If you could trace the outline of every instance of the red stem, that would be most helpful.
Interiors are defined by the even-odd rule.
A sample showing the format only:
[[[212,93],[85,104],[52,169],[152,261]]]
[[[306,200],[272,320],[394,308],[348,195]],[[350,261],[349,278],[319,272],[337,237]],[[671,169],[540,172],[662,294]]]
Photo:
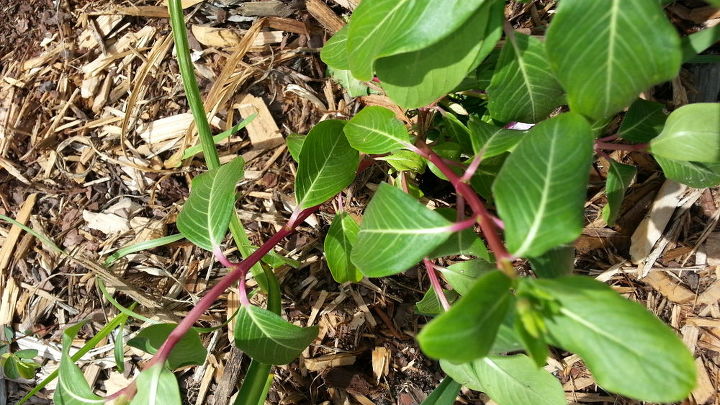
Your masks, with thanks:
[[[434,268],[434,264],[426,256],[423,260],[431,285],[436,295],[444,310],[447,311],[450,309],[450,305],[444,293],[438,277],[436,273]]]
[[[447,166],[441,157],[431,150],[423,140],[419,140],[418,146],[414,149],[431,162],[446,176],[453,186],[458,194],[462,195],[472,210],[491,250],[495,255],[497,267],[507,275],[512,278],[516,277],[516,273],[512,265],[512,257],[506,249],[500,237],[494,221],[481,200],[468,184],[467,184],[452,170]]]
[[[193,325],[212,304],[235,282],[242,280],[241,285],[244,285],[244,279],[249,269],[255,264],[283,239],[292,233],[297,225],[303,222],[306,218],[320,208],[316,206],[294,213],[289,222],[278,232],[269,239],[259,248],[244,260],[238,263],[232,263],[226,260],[223,265],[233,270],[226,275],[202,297],[194,307],[170,334],[156,353],[146,366],[147,369],[155,364],[164,362],[168,357],[171,351],[184,335],[191,329]]]

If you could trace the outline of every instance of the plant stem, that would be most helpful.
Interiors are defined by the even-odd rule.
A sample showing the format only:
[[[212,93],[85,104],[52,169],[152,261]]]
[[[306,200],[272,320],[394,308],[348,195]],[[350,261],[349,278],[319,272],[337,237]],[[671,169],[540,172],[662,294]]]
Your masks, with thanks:
[[[301,211],[280,230],[244,260],[238,263],[225,263],[232,271],[226,275],[204,295],[171,333],[146,366],[146,368],[165,361],[173,348],[187,332],[191,329],[193,325],[227,288],[239,280],[244,285],[244,278],[251,266],[255,264],[276,245],[283,239],[292,233],[296,227],[310,215],[319,209],[319,205]]]
[[[419,144],[415,149],[425,158],[437,166],[438,169],[446,176],[453,186],[458,194],[462,195],[473,212],[488,243],[489,247],[495,256],[498,269],[504,273],[509,277],[516,278],[517,274],[512,265],[512,257],[506,249],[498,233],[495,222],[483,203],[478,196],[467,183],[463,182],[461,178],[451,169],[446,165],[442,158],[429,148],[429,147],[423,140],[419,140]]]
[[[445,311],[447,311],[450,309],[450,305],[444,293],[438,277],[436,273],[434,268],[434,264],[426,256],[423,260],[431,285],[440,303]]]

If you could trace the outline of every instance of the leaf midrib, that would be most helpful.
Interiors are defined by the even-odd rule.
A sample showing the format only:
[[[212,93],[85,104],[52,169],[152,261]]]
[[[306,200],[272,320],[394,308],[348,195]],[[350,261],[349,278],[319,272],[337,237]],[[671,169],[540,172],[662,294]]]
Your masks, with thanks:
[[[254,313],[251,308],[246,308],[246,311],[250,317],[253,322],[262,333],[269,339],[278,345],[287,349],[294,351],[298,350],[298,348],[285,344],[281,341],[274,338],[258,320],[258,319]]]
[[[332,146],[328,152],[325,156],[323,161],[321,165],[319,166],[320,170],[315,174],[315,176],[306,190],[302,200],[298,204],[299,206],[304,207],[305,202],[315,187],[321,177],[321,174],[325,172],[327,164],[331,159],[338,144],[341,140],[342,133],[341,136],[336,137]]]

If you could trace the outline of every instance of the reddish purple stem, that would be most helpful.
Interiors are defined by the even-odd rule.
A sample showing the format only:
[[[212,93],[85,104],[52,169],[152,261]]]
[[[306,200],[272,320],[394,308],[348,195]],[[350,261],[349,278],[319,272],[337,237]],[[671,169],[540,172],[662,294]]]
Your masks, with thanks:
[[[435,270],[434,265],[430,260],[430,259],[426,257],[423,260],[431,285],[436,295],[444,310],[447,311],[450,309],[450,305],[444,293],[438,277]]]

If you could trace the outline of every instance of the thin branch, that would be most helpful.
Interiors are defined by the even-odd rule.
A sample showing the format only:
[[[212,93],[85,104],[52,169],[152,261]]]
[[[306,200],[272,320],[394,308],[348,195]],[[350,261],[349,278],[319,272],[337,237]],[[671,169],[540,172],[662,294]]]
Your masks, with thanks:
[[[444,310],[447,311],[450,309],[450,305],[444,293],[438,277],[435,271],[434,265],[427,256],[423,260],[431,285],[436,295]]]

